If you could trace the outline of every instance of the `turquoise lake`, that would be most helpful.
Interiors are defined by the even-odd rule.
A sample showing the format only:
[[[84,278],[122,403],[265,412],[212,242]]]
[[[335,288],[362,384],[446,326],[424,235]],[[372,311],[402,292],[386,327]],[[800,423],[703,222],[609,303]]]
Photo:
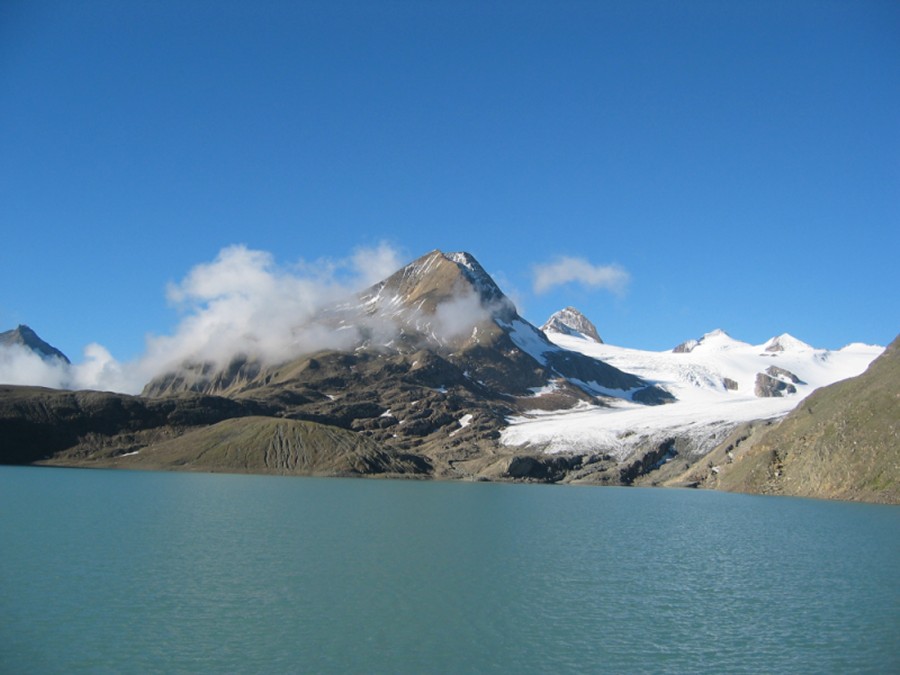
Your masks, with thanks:
[[[306,478],[0,467],[0,673],[137,672],[355,672],[362,673],[603,672],[900,673],[900,507],[682,490]]]

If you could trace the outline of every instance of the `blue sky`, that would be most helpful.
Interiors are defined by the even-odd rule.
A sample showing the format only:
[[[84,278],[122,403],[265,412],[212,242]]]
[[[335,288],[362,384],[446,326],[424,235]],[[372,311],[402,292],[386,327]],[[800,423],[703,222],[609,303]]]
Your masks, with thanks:
[[[166,292],[232,244],[270,253],[272,266],[288,274],[341,264],[357,251],[387,244],[403,263],[436,248],[471,251],[535,324],[566,304],[582,309],[612,344],[662,350],[718,327],[754,344],[784,331],[819,347],[836,348],[853,341],[887,344],[900,329],[900,2],[200,2],[9,1],[0,4],[0,331],[25,322],[76,361],[87,343],[99,342],[121,360],[143,353],[146,335],[170,335],[186,317]],[[560,262],[571,274],[546,277],[536,286],[536,271]]]

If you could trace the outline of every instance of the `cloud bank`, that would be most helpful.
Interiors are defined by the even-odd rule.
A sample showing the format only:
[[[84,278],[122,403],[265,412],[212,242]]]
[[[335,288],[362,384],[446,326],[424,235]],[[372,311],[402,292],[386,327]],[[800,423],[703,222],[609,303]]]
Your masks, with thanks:
[[[575,282],[593,289],[603,289],[618,293],[622,293],[630,279],[629,273],[622,267],[616,264],[604,265],[594,265],[583,258],[564,256],[557,259],[553,262],[533,266],[533,290],[539,294],[544,293],[555,287]]]
[[[138,394],[148,381],[187,362],[211,362],[221,366],[239,353],[271,364],[316,349],[350,347],[359,337],[358,330],[337,331],[313,320],[323,307],[332,305],[386,277],[402,265],[397,251],[385,243],[375,247],[356,249],[347,259],[302,261],[289,265],[279,265],[270,253],[237,245],[224,248],[213,261],[196,265],[180,282],[169,284],[166,299],[183,315],[172,335],[148,336],[144,354],[131,362],[118,362],[101,344],[87,345],[82,363],[73,366],[58,359],[44,359],[18,344],[0,348],[0,382],[70,389],[96,389]]]

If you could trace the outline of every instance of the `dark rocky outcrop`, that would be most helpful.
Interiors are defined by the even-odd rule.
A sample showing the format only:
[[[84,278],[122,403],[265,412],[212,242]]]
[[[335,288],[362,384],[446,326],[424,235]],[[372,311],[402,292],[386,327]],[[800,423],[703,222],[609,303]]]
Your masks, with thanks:
[[[758,373],[756,378],[754,391],[756,396],[761,397],[780,397],[796,393],[797,389],[794,385],[805,384],[798,376],[786,369],[774,365],[768,367],[765,373]]]
[[[766,374],[772,377],[787,380],[794,384],[805,384],[797,375],[786,369],[776,366],[769,366],[766,370]]]
[[[638,477],[645,475],[658,468],[675,457],[677,453],[675,439],[667,439],[648,452],[641,453],[635,458],[620,468],[620,480],[623,485],[632,485]]]
[[[556,455],[530,456],[515,455],[509,459],[504,475],[509,478],[552,483],[560,481],[571,471],[581,469],[583,462],[583,457],[579,455],[573,456]]]
[[[756,377],[754,392],[757,397],[781,397],[787,395],[796,393],[796,387],[791,383],[764,373],[758,373]]]
[[[699,342],[695,339],[691,339],[681,343],[672,349],[673,353],[690,353],[698,346]]]

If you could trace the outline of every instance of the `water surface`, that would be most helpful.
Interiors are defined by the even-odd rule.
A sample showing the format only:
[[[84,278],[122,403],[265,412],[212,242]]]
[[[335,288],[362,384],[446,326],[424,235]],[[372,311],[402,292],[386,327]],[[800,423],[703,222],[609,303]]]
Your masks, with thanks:
[[[679,490],[361,480],[0,467],[0,672],[424,672],[897,672],[900,668],[900,509],[895,507]]]

